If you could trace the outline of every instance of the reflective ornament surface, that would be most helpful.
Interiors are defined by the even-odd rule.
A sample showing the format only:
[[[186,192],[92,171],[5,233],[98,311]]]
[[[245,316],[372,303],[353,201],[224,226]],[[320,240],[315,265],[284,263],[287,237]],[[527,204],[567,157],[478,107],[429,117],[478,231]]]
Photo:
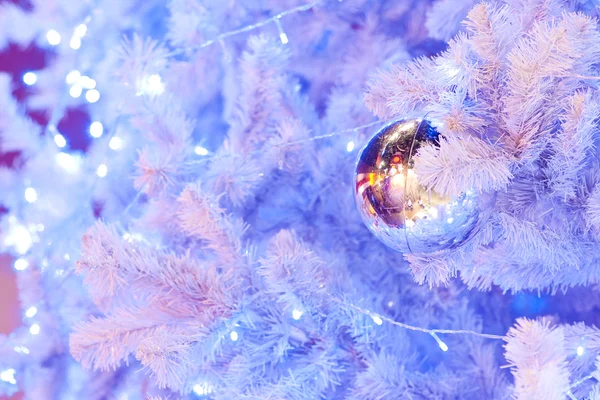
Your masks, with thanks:
[[[414,170],[414,156],[421,146],[428,144],[439,145],[439,133],[428,121],[419,119],[408,119],[395,122],[385,127],[374,136],[360,153],[356,169],[355,195],[358,208],[363,220],[369,229],[386,245],[401,252],[426,253],[459,246],[467,239],[477,223],[480,210],[480,200],[474,192],[470,191],[455,198],[443,196],[420,185]]]

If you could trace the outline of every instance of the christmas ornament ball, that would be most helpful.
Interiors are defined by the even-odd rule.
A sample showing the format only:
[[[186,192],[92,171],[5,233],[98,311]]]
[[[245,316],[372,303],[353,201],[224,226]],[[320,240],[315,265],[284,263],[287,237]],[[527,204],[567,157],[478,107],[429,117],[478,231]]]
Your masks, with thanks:
[[[367,227],[386,245],[400,252],[427,253],[459,246],[467,239],[478,221],[480,206],[480,200],[472,190],[454,198],[443,196],[421,185],[414,170],[414,156],[423,145],[439,145],[439,134],[429,121],[422,119],[405,119],[391,123],[380,130],[367,144],[360,153],[356,168],[355,198],[362,218]]]

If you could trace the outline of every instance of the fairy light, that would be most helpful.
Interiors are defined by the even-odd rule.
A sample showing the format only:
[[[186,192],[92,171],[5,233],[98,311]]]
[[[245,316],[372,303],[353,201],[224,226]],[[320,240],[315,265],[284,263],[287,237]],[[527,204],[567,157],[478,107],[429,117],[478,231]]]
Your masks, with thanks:
[[[81,157],[79,156],[74,156],[65,152],[61,152],[56,155],[56,160],[57,164],[63,168],[67,173],[74,174],[80,171]]]
[[[394,303],[393,301],[389,301],[387,304],[387,306],[391,308],[392,306],[393,308]]]
[[[301,310],[295,309],[292,312],[292,317],[294,320],[298,320],[302,317],[303,313]]]
[[[65,147],[67,143],[66,140],[62,134],[58,133],[56,133],[53,138],[55,143],[59,148],[63,148]]]
[[[85,89],[92,89],[96,88],[96,81],[93,79],[87,76],[80,76],[76,81],[78,85]]]
[[[582,356],[584,354],[585,350],[583,346],[581,345],[577,347],[576,352],[577,356]]]
[[[65,79],[67,84],[72,85],[77,82],[81,75],[81,73],[77,70],[73,70],[67,74],[66,79]]]
[[[100,164],[97,168],[96,173],[98,177],[102,178],[106,177],[108,170],[106,164]]]
[[[123,146],[123,141],[120,137],[116,136],[115,136],[110,139],[109,144],[110,149],[117,151],[121,150]]]
[[[36,335],[40,333],[41,328],[40,328],[39,324],[36,323],[31,325],[29,330],[32,335]]]
[[[33,72],[27,72],[23,75],[22,79],[25,84],[29,86],[30,86],[34,85],[37,81],[37,75]]]
[[[16,259],[13,265],[16,271],[22,271],[28,268],[29,264],[29,263],[26,259],[22,258],[17,258],[19,259]]]
[[[192,388],[193,392],[197,395],[200,396],[204,396],[209,395],[213,392],[213,388],[207,383],[203,383],[201,384],[195,384]]]
[[[435,339],[438,345],[443,352],[447,352],[449,348],[448,348],[447,344],[440,339],[434,331],[429,331],[430,335]]]
[[[15,373],[15,369],[11,368],[10,368],[0,372],[0,380],[11,384],[16,385]]]
[[[15,352],[25,354],[30,354],[30,352],[28,348],[24,346],[16,346],[13,348]]]
[[[89,128],[89,132],[92,137],[97,138],[101,137],[103,133],[103,126],[101,122],[95,121],[91,123]]]
[[[165,85],[163,84],[161,76],[157,74],[153,74],[151,75],[146,75],[140,80],[138,85],[139,89],[136,94],[137,96],[146,95],[153,97],[161,95],[165,90]]]
[[[279,36],[282,43],[282,44],[286,44],[290,41],[289,40],[286,33],[285,33],[283,29],[280,21],[281,17],[279,17],[274,21],[276,25],[279,32]]]
[[[239,337],[238,333],[236,331],[232,331],[230,334],[230,337],[232,341],[237,341]]]
[[[9,227],[6,235],[4,239],[4,245],[8,247],[12,247],[17,253],[22,255],[27,253],[31,247],[33,243],[33,239],[28,229],[24,226],[18,223],[14,217],[9,217]]]
[[[70,96],[74,98],[79,98],[81,95],[83,91],[83,89],[81,86],[74,84],[76,85],[72,85],[69,91]]]
[[[347,144],[346,149],[347,152],[351,152],[353,151],[355,147],[355,143],[353,141],[349,141]]]
[[[375,315],[373,316],[372,317],[372,318],[375,324],[380,325],[384,324],[383,323],[383,321],[379,316]]]
[[[25,199],[28,203],[32,203],[36,202],[38,198],[37,193],[35,189],[31,187],[29,187],[25,189],[24,195]]]
[[[100,93],[99,91],[95,89],[90,89],[92,90],[88,90],[85,95],[86,100],[90,103],[96,103],[100,98]]]
[[[87,25],[83,23],[76,27],[74,31],[74,35],[79,37],[81,38],[85,36],[87,32]]]
[[[27,318],[31,318],[35,316],[36,315],[38,310],[37,309],[35,306],[31,306],[26,310],[25,315]]]
[[[208,150],[205,148],[201,146],[196,146],[194,149],[195,154],[203,156],[205,156],[208,154]]]
[[[46,38],[49,44],[53,46],[57,46],[61,41],[61,36],[56,30],[52,29],[46,33]]]
[[[81,38],[78,36],[73,36],[70,41],[70,47],[75,50],[79,49],[81,46]]]

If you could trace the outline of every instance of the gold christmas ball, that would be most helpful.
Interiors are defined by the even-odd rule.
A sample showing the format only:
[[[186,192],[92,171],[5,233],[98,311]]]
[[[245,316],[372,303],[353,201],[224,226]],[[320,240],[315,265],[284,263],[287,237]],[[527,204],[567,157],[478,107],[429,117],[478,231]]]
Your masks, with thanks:
[[[386,245],[401,252],[427,253],[459,246],[467,239],[477,223],[480,211],[480,200],[472,190],[454,198],[441,195],[421,185],[414,169],[414,156],[423,145],[439,145],[440,135],[428,120],[420,119],[405,119],[391,123],[379,131],[362,150],[359,156],[356,169],[355,197],[360,214],[367,227]]]

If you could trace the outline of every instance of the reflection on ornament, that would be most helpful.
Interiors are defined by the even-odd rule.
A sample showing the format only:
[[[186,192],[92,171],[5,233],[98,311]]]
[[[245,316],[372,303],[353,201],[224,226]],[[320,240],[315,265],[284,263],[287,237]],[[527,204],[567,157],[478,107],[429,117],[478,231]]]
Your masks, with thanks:
[[[361,152],[357,163],[355,192],[357,204],[362,218],[369,229],[386,245],[401,252],[428,252],[457,247],[467,239],[477,223],[480,207],[478,196],[472,190],[454,198],[443,196],[420,185],[414,169],[414,156],[423,145],[439,145],[439,133],[428,121],[420,119],[408,119],[394,122],[380,130],[369,142]]]

